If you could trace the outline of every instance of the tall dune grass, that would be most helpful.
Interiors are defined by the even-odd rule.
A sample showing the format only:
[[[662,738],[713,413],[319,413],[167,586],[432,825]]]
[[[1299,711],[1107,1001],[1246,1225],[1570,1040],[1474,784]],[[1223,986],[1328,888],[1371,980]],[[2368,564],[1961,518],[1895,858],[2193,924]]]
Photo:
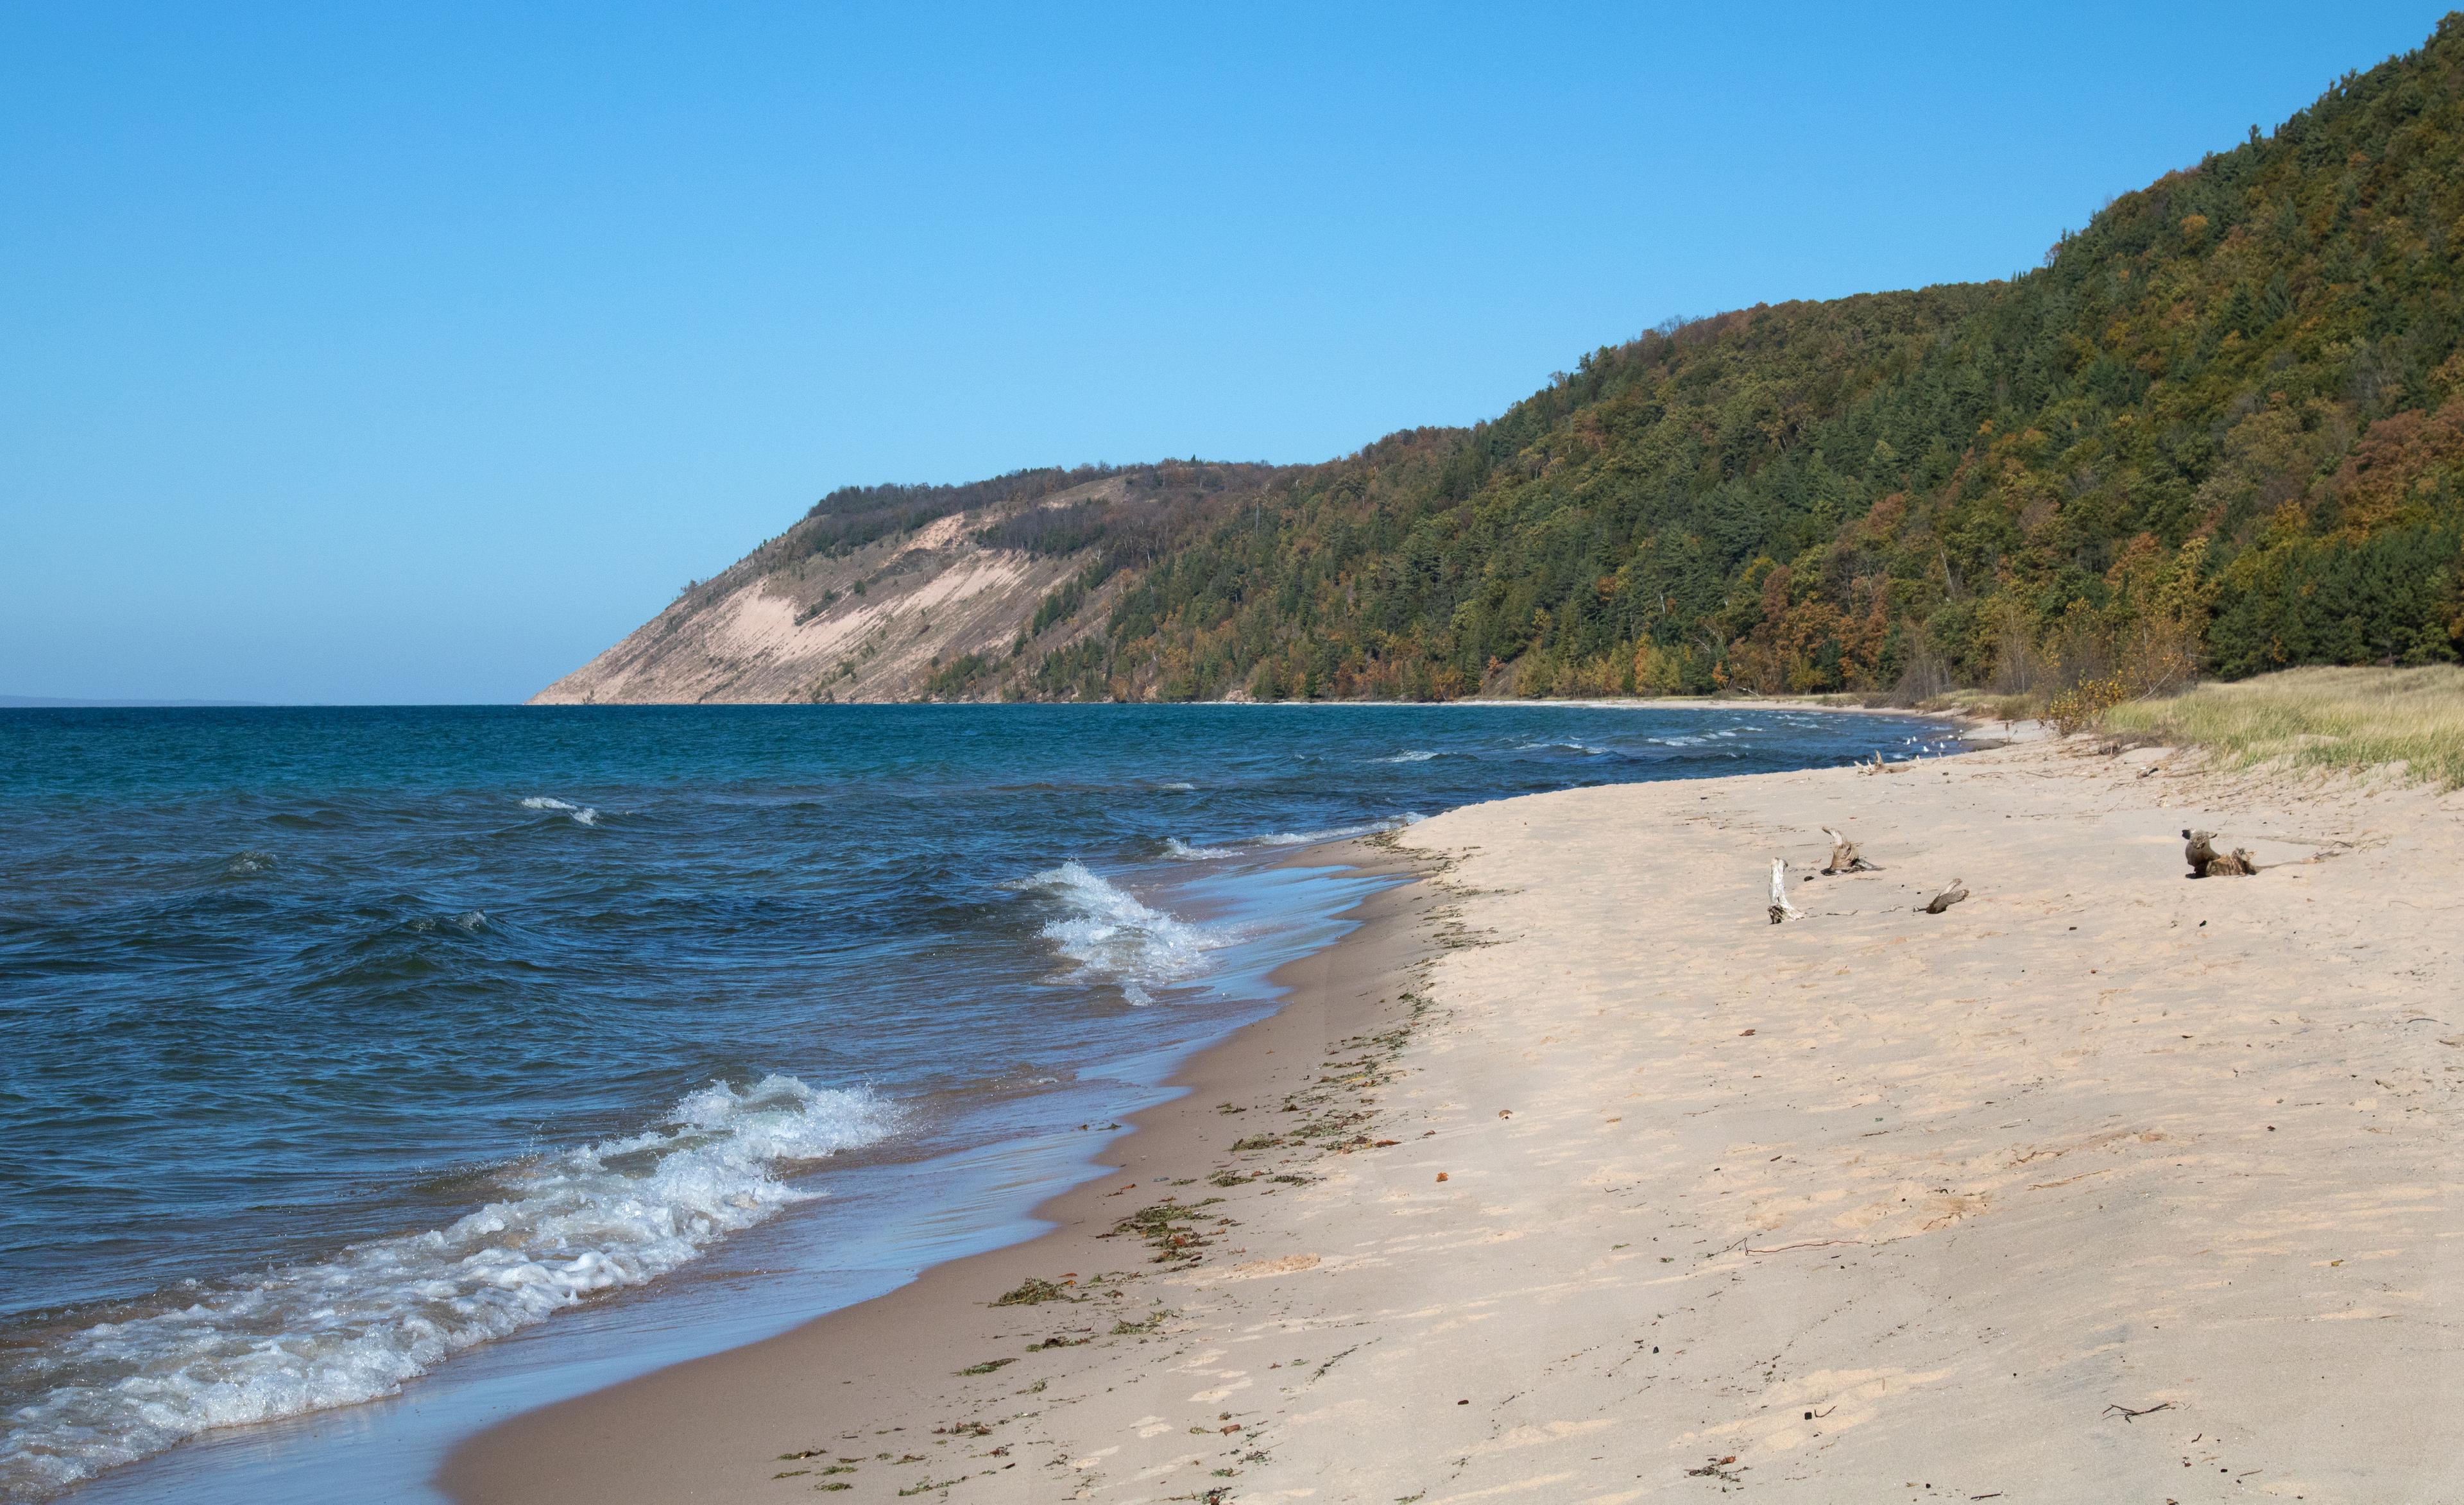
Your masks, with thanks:
[[[2464,786],[2464,666],[2437,665],[2409,668],[2303,667],[2237,682],[2205,684],[2177,696],[2127,702],[2106,710],[2101,723],[2113,732],[2210,749],[2225,766],[2245,767],[2279,760],[2291,766],[2347,771],[2402,763],[2412,776],[2450,791]]]

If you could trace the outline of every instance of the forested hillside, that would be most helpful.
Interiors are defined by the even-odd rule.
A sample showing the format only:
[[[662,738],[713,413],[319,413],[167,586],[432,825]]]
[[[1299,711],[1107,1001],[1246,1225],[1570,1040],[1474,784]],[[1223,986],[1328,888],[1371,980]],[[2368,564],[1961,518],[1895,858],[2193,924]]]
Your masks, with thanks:
[[[2344,80],[2286,124],[2116,200],[2019,279],[1732,312],[1603,350],[1498,420],[1470,430],[1399,434],[1285,483],[1270,505],[1224,518],[1144,573],[1114,607],[1106,636],[1044,665],[1036,689],[1090,695],[1455,696],[1485,688],[1530,694],[1938,687],[1954,682],[2017,688],[2096,673],[2161,684],[2197,667],[2233,677],[2298,662],[2444,661],[2464,645],[2464,17],[2449,16],[2424,50]]]
[[[1008,560],[1009,600],[918,661],[917,694],[1036,698],[1405,697],[1843,690],[2039,689],[2091,678],[2152,689],[2202,672],[2233,678],[2291,664],[2453,661],[2464,638],[2464,21],[2450,15],[2424,49],[2342,81],[2286,123],[2115,200],[2016,279],[1766,306],[1669,325],[1593,355],[1491,424],[1397,433],[1329,465],[1023,472],[978,487],[842,491],[729,573],[733,588],[792,600],[797,633],[827,634],[778,662],[832,666],[801,696],[877,692],[839,643],[910,633],[873,615],[840,622],[835,571],[913,566],[923,533]],[[713,652],[706,681],[756,694],[736,648]]]

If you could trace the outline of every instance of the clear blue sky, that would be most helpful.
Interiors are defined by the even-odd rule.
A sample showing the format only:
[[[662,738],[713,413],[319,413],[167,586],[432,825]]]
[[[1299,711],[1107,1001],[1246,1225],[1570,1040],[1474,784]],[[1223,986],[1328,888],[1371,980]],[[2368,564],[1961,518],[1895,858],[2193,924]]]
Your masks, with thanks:
[[[1674,314],[2011,273],[2114,195],[2280,120],[2342,75],[2420,43],[2440,12],[2432,4],[2121,6],[1149,7],[1028,11],[893,6],[121,5],[26,1],[0,9],[0,693],[353,702],[515,700],[573,667],[843,483],[965,480],[1027,466],[1163,457],[1322,460],[1398,427],[1491,416],[1580,356]]]

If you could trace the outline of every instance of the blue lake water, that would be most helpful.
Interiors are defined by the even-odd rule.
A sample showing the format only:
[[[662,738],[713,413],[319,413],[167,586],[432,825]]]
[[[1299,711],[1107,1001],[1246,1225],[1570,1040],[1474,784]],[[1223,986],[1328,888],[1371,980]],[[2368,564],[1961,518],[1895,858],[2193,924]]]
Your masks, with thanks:
[[[285,1497],[275,1480],[339,1436],[391,1429],[390,1478],[360,1498],[418,1498],[444,1423],[412,1424],[420,1397],[473,1396],[455,1425],[771,1330],[890,1285],[919,1264],[1025,1232],[1024,1209],[1080,1173],[1115,1118],[1154,1100],[1176,1061],[1270,1006],[1267,971],[1335,935],[1370,882],[1340,868],[1287,866],[1294,848],[1483,799],[1591,783],[1729,774],[1950,750],[1947,732],[1920,718],[1831,715],[1739,706],[1329,706],[0,710],[0,1498],[41,1498],[118,1468],[94,1494],[165,1493],[171,1459],[121,1468],[207,1432],[179,1496]]]

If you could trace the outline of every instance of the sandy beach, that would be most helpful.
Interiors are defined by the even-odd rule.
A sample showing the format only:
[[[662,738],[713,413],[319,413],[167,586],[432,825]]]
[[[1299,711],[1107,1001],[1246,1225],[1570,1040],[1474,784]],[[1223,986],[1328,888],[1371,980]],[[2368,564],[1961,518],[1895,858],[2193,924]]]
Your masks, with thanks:
[[[1420,875],[1370,902],[1354,936],[1287,972],[1290,1005],[1190,1064],[1187,1092],[1115,1145],[1118,1170],[1045,1207],[1049,1236],[930,1271],[909,1287],[780,1337],[516,1419],[460,1449],[442,1483],[470,1502],[896,1501],[1622,1501],[1749,1494],[1782,1500],[2432,1500],[2464,1497],[2457,1347],[2455,1084],[2464,1072],[2464,800],[2391,781],[2216,774],[2157,748],[2106,756],[2081,740],[2028,743],[1873,774],[1843,770],[1582,789],[1457,809],[1363,854]],[[2188,881],[2178,831],[2192,825],[2256,854],[2256,876]],[[1880,870],[1822,877],[1827,825],[1846,830]],[[1803,918],[1766,918],[1772,857]],[[1954,877],[1972,896],[1940,915],[1917,907]]]

